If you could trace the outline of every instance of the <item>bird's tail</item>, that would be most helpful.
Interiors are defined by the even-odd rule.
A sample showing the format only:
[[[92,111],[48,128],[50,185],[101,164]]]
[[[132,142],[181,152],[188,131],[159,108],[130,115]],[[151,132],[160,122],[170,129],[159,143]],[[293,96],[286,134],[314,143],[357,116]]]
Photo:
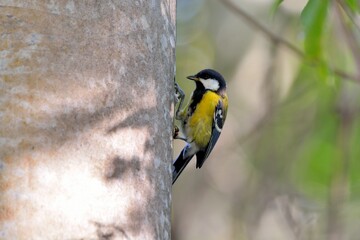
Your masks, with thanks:
[[[189,154],[191,155],[186,154],[188,150],[186,146],[181,152],[175,161],[174,160],[173,167],[172,177],[173,179],[172,183],[173,185],[181,173],[190,161],[194,155],[195,154]],[[186,156],[187,155],[189,156]]]

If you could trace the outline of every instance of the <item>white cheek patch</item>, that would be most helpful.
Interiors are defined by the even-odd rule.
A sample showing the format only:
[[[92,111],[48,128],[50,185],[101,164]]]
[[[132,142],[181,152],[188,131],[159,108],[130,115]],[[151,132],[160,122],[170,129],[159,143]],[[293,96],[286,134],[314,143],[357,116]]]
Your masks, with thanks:
[[[217,91],[219,88],[219,82],[217,80],[213,79],[200,79],[201,82],[205,88],[205,89],[214,90],[212,91]]]

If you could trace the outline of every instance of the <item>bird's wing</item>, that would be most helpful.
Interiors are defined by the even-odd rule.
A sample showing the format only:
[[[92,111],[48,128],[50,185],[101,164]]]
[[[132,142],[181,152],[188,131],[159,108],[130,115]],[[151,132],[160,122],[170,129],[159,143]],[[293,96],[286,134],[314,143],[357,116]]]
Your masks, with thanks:
[[[207,158],[214,147],[221,133],[226,115],[226,110],[224,107],[222,100],[219,100],[214,112],[214,116],[212,126],[212,131],[211,135],[210,140],[207,146],[204,150],[200,151],[196,154],[197,159],[196,168],[201,168],[203,164]]]

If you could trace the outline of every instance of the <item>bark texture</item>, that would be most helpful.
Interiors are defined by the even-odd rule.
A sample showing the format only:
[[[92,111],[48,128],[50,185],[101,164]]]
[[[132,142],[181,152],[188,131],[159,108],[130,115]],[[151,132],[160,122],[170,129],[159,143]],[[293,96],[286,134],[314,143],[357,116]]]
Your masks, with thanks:
[[[171,187],[173,78],[174,74],[175,44],[175,0],[122,0],[86,1],[64,0],[55,1],[35,0],[0,0],[0,225],[0,239],[170,239],[170,199]]]

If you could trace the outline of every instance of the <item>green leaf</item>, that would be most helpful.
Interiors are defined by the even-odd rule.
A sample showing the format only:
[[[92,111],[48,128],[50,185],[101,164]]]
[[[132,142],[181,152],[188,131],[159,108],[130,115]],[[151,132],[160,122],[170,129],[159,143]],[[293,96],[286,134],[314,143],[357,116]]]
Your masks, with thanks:
[[[316,75],[319,79],[320,80],[326,82],[328,81],[330,76],[332,76],[331,71],[329,67],[326,63],[322,62],[319,62],[317,67],[316,70]]]
[[[325,199],[328,193],[328,190],[331,183],[332,177],[337,168],[336,167],[339,157],[340,152],[336,145],[336,141],[337,125],[336,121],[333,119],[317,126],[317,129],[307,141],[304,145],[302,153],[299,160],[295,165],[293,177],[295,178],[298,185],[303,192],[310,196],[317,198]]]
[[[351,198],[355,199],[359,199],[360,197],[360,160],[359,162],[360,156],[360,148],[358,147],[360,140],[360,119],[359,117],[356,119],[354,119],[354,125],[351,132],[350,143],[350,164],[349,162],[350,188]]]
[[[304,42],[305,52],[310,58],[317,59],[321,58],[322,52],[322,46],[321,48],[322,42],[323,34],[327,16],[329,1],[327,0],[309,0],[301,14],[301,22],[303,26],[305,34],[305,38]]]
[[[280,4],[285,0],[274,0],[272,5],[271,7],[270,14],[272,18],[276,13],[279,8]]]
[[[360,12],[360,8],[358,0],[345,0],[346,5],[354,12]]]

